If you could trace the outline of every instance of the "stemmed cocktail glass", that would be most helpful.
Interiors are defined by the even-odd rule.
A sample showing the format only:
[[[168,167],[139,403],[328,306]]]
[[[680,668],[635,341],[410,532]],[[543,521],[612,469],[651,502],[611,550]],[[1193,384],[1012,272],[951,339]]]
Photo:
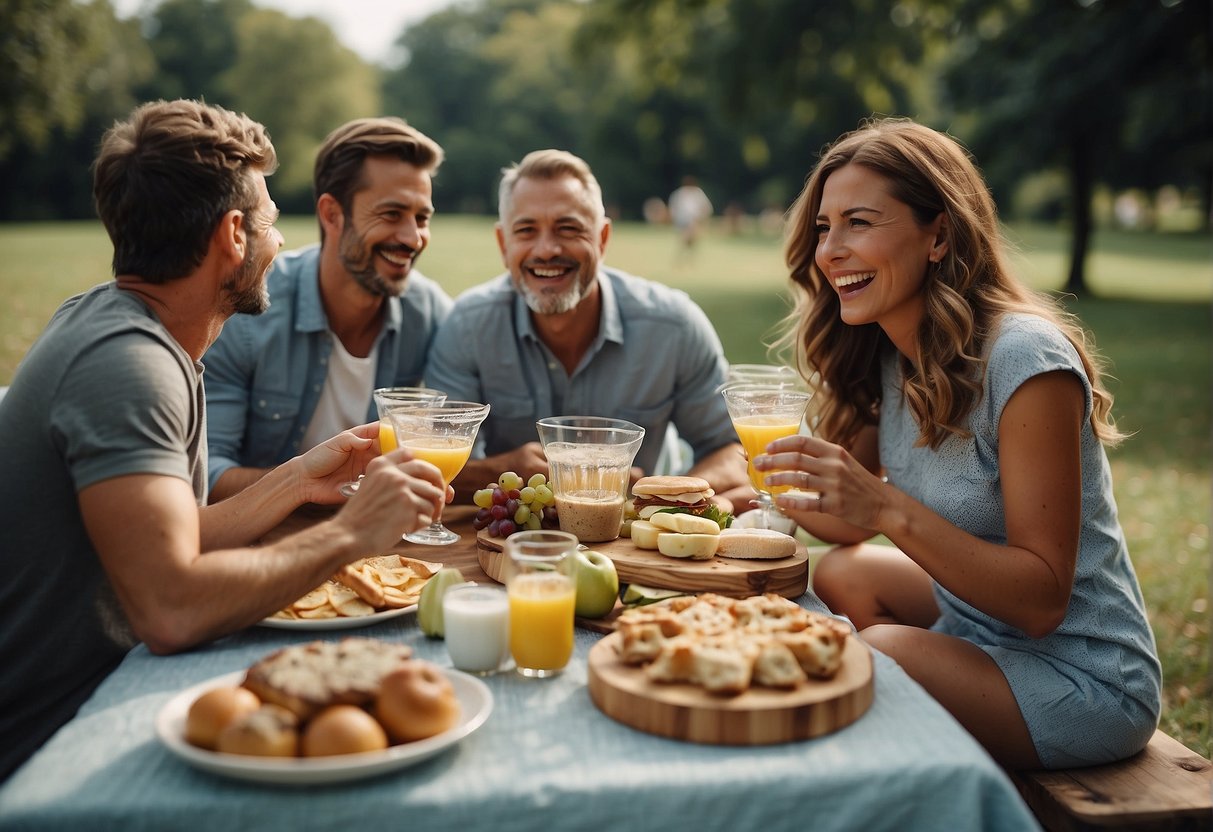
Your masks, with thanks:
[[[445,401],[447,393],[429,388],[404,386],[379,388],[372,391],[379,421],[379,432],[380,454],[386,454],[396,448],[395,436],[387,415],[388,411],[397,407]],[[362,476],[357,480],[343,483],[339,490],[346,497],[352,496],[358,489]]]
[[[807,407],[813,394],[804,390],[789,386],[736,384],[725,387],[722,392],[735,429],[746,454],[750,481],[757,493],[764,528],[776,528],[785,524],[778,522],[783,516],[773,502],[773,495],[791,490],[791,486],[769,486],[764,478],[773,472],[760,472],[753,467],[752,459],[764,453],[768,444],[777,439],[797,434],[801,431]]]
[[[388,412],[397,446],[409,450],[413,457],[430,462],[440,469],[444,485],[449,485],[462,469],[470,456],[479,427],[488,415],[489,405],[472,402],[444,400],[444,401],[390,408]],[[447,545],[458,541],[459,535],[445,528],[438,516],[428,528],[404,535],[404,539],[416,543],[430,545]]]

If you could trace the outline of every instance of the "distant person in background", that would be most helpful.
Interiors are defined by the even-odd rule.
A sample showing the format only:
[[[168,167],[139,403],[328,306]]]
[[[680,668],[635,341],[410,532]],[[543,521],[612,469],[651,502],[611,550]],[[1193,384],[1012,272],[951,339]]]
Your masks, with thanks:
[[[495,232],[507,272],[461,295],[433,345],[425,377],[427,385],[447,392],[450,397],[489,403],[492,409],[480,431],[474,456],[455,483],[458,491],[479,488],[508,469],[524,475],[548,469],[534,427],[537,419],[565,415],[615,417],[638,423],[647,430],[635,464],[646,473],[654,472],[671,422],[693,451],[692,473],[709,481],[719,495],[734,489],[751,499],[744,460],[719,389],[728,370],[719,339],[705,313],[683,292],[603,266],[610,230],[599,185],[585,161],[562,150],[539,150],[504,171],[499,192],[499,220]]]
[[[345,563],[388,547],[438,514],[444,494],[438,469],[401,451],[378,457],[369,429],[345,432],[275,469],[239,496],[218,505],[206,506],[206,419],[199,359],[233,313],[255,315],[266,308],[265,274],[283,242],[265,179],[276,167],[276,154],[262,126],[242,115],[191,101],[156,102],[143,106],[105,133],[93,168],[96,210],[114,246],[113,279],[65,302],[23,359],[0,406],[0,455],[7,469],[0,481],[0,662],[0,782],[66,722],[138,642],[157,654],[178,652],[252,625],[319,585]],[[251,546],[304,502],[340,504],[339,485],[366,470],[360,489],[333,517],[269,545]]]
[[[672,193],[668,202],[668,209],[671,220],[677,231],[682,249],[686,253],[691,252],[696,244],[705,223],[712,216],[713,206],[706,194],[698,185],[695,177],[688,175],[683,178],[681,186]]]
[[[216,502],[242,490],[272,467],[348,428],[377,419],[371,391],[380,387],[418,385],[430,345],[452,302],[441,288],[414,268],[429,242],[433,179],[444,153],[435,142],[399,118],[357,118],[333,131],[319,150],[314,166],[314,190],[321,243],[280,255],[269,276],[270,310],[260,317],[236,315],[205,357],[211,499]]]
[[[844,544],[826,554],[813,571],[813,589],[834,611],[849,616],[864,639],[889,655],[949,710],[1003,765],[1014,768],[1060,768],[1099,764],[1133,755],[1150,740],[1159,718],[1161,675],[1154,640],[1118,517],[1105,445],[1119,441],[1099,366],[1080,327],[1050,300],[1029,290],[1012,275],[990,191],[970,157],[953,138],[909,121],[894,119],[873,122],[839,139],[823,156],[790,213],[787,259],[797,300],[792,337],[801,368],[819,371],[825,398],[816,434],[776,440],[754,462],[771,483],[804,489],[777,497],[778,506],[818,539]],[[898,548],[862,542],[882,533]]]

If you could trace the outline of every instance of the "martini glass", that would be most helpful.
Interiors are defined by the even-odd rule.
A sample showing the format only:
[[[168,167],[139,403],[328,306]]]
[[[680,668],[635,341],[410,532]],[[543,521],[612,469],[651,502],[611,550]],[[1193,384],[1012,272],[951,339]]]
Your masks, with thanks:
[[[758,495],[763,528],[779,528],[786,525],[786,518],[773,503],[773,495],[791,490],[792,486],[770,486],[764,481],[767,475],[775,472],[759,472],[752,465],[753,458],[764,453],[768,444],[774,440],[799,433],[804,422],[806,410],[813,393],[787,386],[739,384],[726,387],[722,392],[733,424],[746,455],[750,481]]]
[[[394,433],[387,415],[388,411],[396,407],[445,401],[447,393],[427,388],[406,386],[378,388],[372,391],[379,421],[379,432],[380,454],[386,454],[397,447]],[[358,479],[344,483],[338,489],[343,496],[349,497],[356,493],[363,475],[359,475]]]
[[[440,402],[433,402],[390,408],[387,414],[392,426],[397,446],[409,450],[413,457],[430,462],[441,471],[444,486],[449,485],[462,469],[470,456],[479,427],[487,416],[491,406],[474,402],[445,400]],[[449,545],[459,540],[459,535],[445,528],[438,516],[427,528],[404,535],[406,541],[427,545]]]

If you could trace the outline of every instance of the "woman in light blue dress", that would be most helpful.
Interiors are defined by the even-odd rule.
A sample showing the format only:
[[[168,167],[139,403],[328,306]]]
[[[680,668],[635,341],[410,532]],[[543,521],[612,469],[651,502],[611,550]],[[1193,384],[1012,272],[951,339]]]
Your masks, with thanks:
[[[1003,764],[1014,768],[1069,767],[1121,759],[1144,747],[1158,722],[1161,678],[1156,649],[1115,506],[1105,446],[1119,441],[1098,364],[1079,326],[1048,299],[1029,290],[1011,275],[990,191],[966,151],[952,138],[907,120],[874,121],[842,137],[823,155],[793,208],[787,256],[797,300],[787,337],[804,375],[820,373],[824,398],[816,439],[800,435],[772,443],[754,466],[772,472],[767,482],[803,489],[777,498],[779,506],[814,536],[840,545],[826,555],[813,572],[813,589],[834,611],[848,615],[866,641],[892,657],[938,700]],[[883,533],[897,548],[863,542]]]

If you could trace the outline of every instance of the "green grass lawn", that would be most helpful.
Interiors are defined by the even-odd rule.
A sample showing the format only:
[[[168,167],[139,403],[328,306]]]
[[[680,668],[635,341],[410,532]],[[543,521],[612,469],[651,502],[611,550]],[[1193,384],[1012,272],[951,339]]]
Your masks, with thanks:
[[[1165,667],[1163,729],[1206,757],[1210,756],[1210,619],[1209,530],[1213,489],[1210,473],[1211,447],[1210,382],[1213,372],[1210,308],[1213,286],[1210,236],[1104,232],[1096,235],[1088,267],[1089,283],[1098,297],[1069,302],[1069,308],[1081,318],[1110,364],[1118,424],[1133,436],[1110,453],[1121,515]],[[750,229],[738,235],[710,234],[691,258],[680,257],[670,229],[624,223],[613,230],[607,263],[687,290],[712,318],[732,362],[764,362],[774,327],[787,312],[786,279],[778,236]],[[110,245],[97,222],[0,226],[0,283],[7,299],[0,309],[0,384],[8,384],[23,354],[62,299],[109,278]],[[502,271],[490,218],[437,215],[432,244],[419,263],[422,270],[455,294]],[[1059,229],[1016,225],[1009,234],[1018,247],[1017,269],[1036,289],[1057,290],[1063,285],[1067,266],[1067,236]],[[313,219],[290,217],[279,224],[291,248],[318,238]]]

